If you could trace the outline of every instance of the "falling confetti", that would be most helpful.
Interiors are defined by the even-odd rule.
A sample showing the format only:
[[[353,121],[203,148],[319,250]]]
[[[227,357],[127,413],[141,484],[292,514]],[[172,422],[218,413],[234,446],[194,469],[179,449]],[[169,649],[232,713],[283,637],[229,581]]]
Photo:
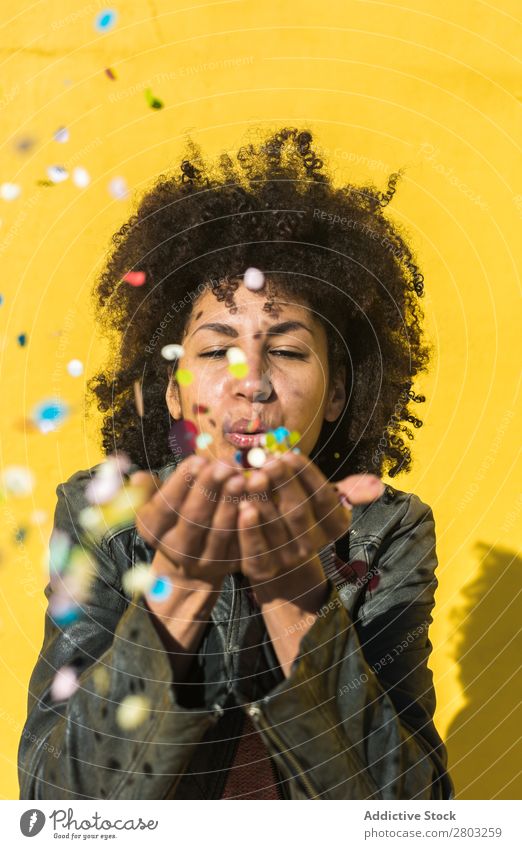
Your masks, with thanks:
[[[246,288],[252,291],[257,291],[263,288],[265,281],[263,273],[258,269],[254,267],[249,267],[244,274],[244,284]]]
[[[192,407],[193,413],[195,415],[202,414],[206,414],[210,412],[210,408],[205,405],[194,403]]]
[[[134,391],[136,411],[137,411],[139,417],[143,419],[144,411],[144,404],[141,383],[138,379],[134,383]]]
[[[69,140],[69,130],[65,127],[61,127],[55,131],[54,136],[54,140],[59,143],[67,143]]]
[[[36,509],[31,513],[29,517],[31,524],[37,526],[41,526],[45,524],[48,519],[48,514],[46,510],[40,509]]]
[[[145,97],[150,108],[157,109],[157,110],[162,109],[164,105],[162,101],[157,98],[153,96],[151,89],[145,89]]]
[[[27,334],[25,333],[20,333],[17,337],[17,341],[20,347],[24,347],[26,345],[27,341]]]
[[[16,529],[14,536],[14,541],[19,544],[23,544],[26,540],[28,531],[26,527],[21,526]]]
[[[111,196],[118,200],[123,200],[127,198],[129,193],[126,180],[122,177],[114,177],[109,183],[109,192]]]
[[[196,444],[196,439],[198,432],[196,425],[191,420],[185,419],[174,420],[169,429],[168,441],[169,447],[174,454],[181,460],[195,452]]]
[[[79,686],[79,683],[76,670],[72,667],[68,666],[63,666],[58,671],[54,677],[51,686],[50,692],[51,696],[54,701],[64,701],[68,699],[75,693]]]
[[[90,183],[90,176],[86,169],[79,166],[74,168],[72,178],[74,184],[79,188],[86,188]]]
[[[172,584],[170,580],[167,576],[158,576],[148,593],[149,598],[155,601],[163,601],[170,597],[172,590]]]
[[[21,192],[21,187],[16,184],[7,182],[0,185],[0,196],[3,200],[8,201],[12,201],[16,199],[20,196]]]
[[[42,433],[48,433],[55,430],[65,422],[69,415],[70,408],[67,404],[59,399],[54,399],[46,399],[35,406],[31,412],[30,420],[35,427]]]
[[[146,281],[146,273],[142,271],[131,271],[126,273],[122,279],[130,285],[134,287],[139,287],[143,285]]]
[[[52,183],[57,184],[63,182],[68,179],[69,175],[68,171],[62,166],[56,165],[47,167],[47,174],[49,178]]]
[[[161,354],[164,359],[171,361],[182,358],[185,352],[183,346],[178,344],[170,344],[165,346],[161,350]]]
[[[145,721],[149,715],[151,708],[151,703],[145,696],[137,695],[129,695],[119,704],[116,710],[116,721],[120,728],[126,731],[135,729]]]
[[[30,151],[34,147],[36,143],[35,139],[31,137],[24,137],[15,141],[15,149],[20,153],[26,153]]]
[[[73,359],[68,362],[67,366],[67,370],[70,376],[77,378],[83,374],[84,368],[83,363],[78,359]]]
[[[206,449],[213,441],[213,436],[209,433],[200,433],[196,438],[196,446],[201,450]]]
[[[105,68],[105,73],[109,79],[113,80],[114,82],[117,78],[117,77],[113,69],[109,67],[110,68]]]
[[[242,379],[248,375],[249,369],[244,351],[238,347],[232,347],[227,350],[226,356],[229,364],[228,369],[229,373],[238,379]]]
[[[131,595],[135,593],[141,594],[149,593],[156,581],[156,575],[152,573],[151,567],[147,564],[141,564],[137,563],[135,567],[124,574],[122,580],[122,585],[125,592]]]
[[[1,475],[2,486],[8,494],[18,497],[24,497],[30,495],[33,490],[35,481],[33,473],[28,467],[14,465],[12,466],[7,466],[3,471]]]
[[[106,504],[113,500],[123,485],[124,484],[123,475],[129,471],[130,467],[130,458],[125,453],[121,452],[110,456],[100,464],[95,473],[85,488],[85,495],[88,502],[95,505]]]
[[[186,386],[190,385],[193,381],[194,377],[193,373],[187,369],[177,369],[175,373],[175,378],[178,383],[182,386]]]
[[[92,673],[92,680],[97,693],[102,696],[108,695],[110,688],[110,676],[108,671],[104,666],[96,665]]]
[[[106,32],[113,28],[117,19],[117,14],[115,10],[107,9],[101,12],[96,16],[94,24],[95,28],[98,32]]]
[[[49,543],[49,570],[51,574],[60,574],[64,569],[68,560],[72,545],[71,539],[67,533],[58,529],[53,529]]]
[[[131,524],[135,521],[136,511],[140,508],[147,498],[147,493],[144,487],[129,481],[124,483],[113,499],[105,504],[88,506],[79,511],[78,518],[80,525],[91,534],[96,537],[102,535],[109,529]]]

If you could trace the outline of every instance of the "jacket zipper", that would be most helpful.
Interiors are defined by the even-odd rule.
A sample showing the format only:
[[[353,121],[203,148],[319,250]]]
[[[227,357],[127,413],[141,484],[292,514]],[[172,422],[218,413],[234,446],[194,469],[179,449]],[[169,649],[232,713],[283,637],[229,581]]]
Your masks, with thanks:
[[[247,711],[254,723],[260,726],[258,730],[265,735],[276,749],[275,753],[284,765],[285,771],[292,780],[301,785],[307,798],[315,798],[319,796],[319,792],[307,776],[302,774],[300,765],[295,757],[292,753],[285,745],[275,730],[265,719],[259,705],[252,705],[245,706]]]

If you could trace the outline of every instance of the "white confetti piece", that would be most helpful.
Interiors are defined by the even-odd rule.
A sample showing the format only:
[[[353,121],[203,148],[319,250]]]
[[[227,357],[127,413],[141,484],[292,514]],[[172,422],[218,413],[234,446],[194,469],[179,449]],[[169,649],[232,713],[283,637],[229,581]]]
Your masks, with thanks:
[[[257,291],[263,288],[265,281],[263,273],[258,269],[254,267],[249,267],[244,274],[244,284],[246,288],[252,291]]]
[[[250,466],[257,468],[261,468],[264,464],[266,460],[266,455],[264,451],[261,447],[253,447],[248,451],[247,456],[247,460]]]
[[[156,575],[152,573],[151,568],[148,564],[136,564],[135,567],[124,574],[122,580],[122,585],[125,592],[131,595],[134,593],[148,593],[156,581]]]
[[[33,489],[35,481],[32,471],[28,467],[12,465],[7,467],[3,470],[1,478],[2,484],[7,493],[14,496],[21,497],[30,495]]]
[[[61,127],[55,131],[54,136],[55,141],[59,143],[65,143],[69,141],[69,130],[65,127]]]
[[[73,359],[68,362],[67,366],[67,370],[70,376],[74,377],[78,377],[82,375],[84,370],[83,363],[78,359]]]
[[[79,683],[76,671],[72,667],[64,666],[59,669],[54,678],[50,690],[51,696],[54,701],[63,701],[69,699],[75,693],[79,686]]]
[[[171,361],[182,358],[185,352],[183,346],[178,344],[170,344],[165,346],[161,350],[161,354],[164,359]]]
[[[200,450],[207,448],[213,441],[213,436],[209,433],[199,433],[196,438],[196,445]]]
[[[21,193],[21,187],[16,184],[7,182],[0,185],[0,196],[3,200],[10,201],[17,199]]]
[[[52,182],[57,184],[63,182],[68,179],[69,175],[68,171],[62,166],[55,165],[47,167],[47,173],[49,178]]]
[[[85,168],[79,166],[74,168],[72,178],[75,185],[79,188],[86,188],[90,183],[91,178],[89,174]]]
[[[121,200],[126,199],[129,193],[126,180],[122,177],[114,177],[109,183],[109,194],[116,199]]]
[[[247,358],[245,352],[241,348],[237,347],[229,347],[226,353],[227,359],[230,365],[235,365],[242,364],[247,362]]]

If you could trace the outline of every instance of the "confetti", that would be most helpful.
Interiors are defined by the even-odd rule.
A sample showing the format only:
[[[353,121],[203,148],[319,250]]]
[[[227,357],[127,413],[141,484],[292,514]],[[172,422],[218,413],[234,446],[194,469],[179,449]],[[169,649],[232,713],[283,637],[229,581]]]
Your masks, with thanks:
[[[247,358],[245,352],[241,348],[233,346],[227,349],[226,356],[229,364],[233,365],[238,364],[242,364],[247,362]]]
[[[172,584],[170,580],[167,576],[158,576],[148,593],[148,596],[155,601],[164,601],[169,597],[172,591]]]
[[[63,626],[68,625],[77,620],[82,609],[68,598],[56,594],[49,599],[49,614],[53,621],[59,626]]]
[[[31,523],[36,526],[41,526],[45,524],[48,519],[48,514],[46,510],[40,509],[36,509],[31,513],[29,518]]]
[[[28,338],[26,333],[20,333],[17,337],[17,341],[20,347],[24,347],[25,346],[27,342],[27,338]]]
[[[113,80],[113,81],[117,79],[117,77],[113,69],[109,67],[110,68],[105,68],[105,73],[109,79]]]
[[[200,404],[194,403],[192,407],[193,413],[194,415],[201,414],[206,414],[210,412],[210,408],[204,405]]]
[[[115,10],[109,9],[105,9],[96,16],[94,24],[96,30],[100,32],[106,32],[113,28],[117,19],[117,14]]]
[[[229,365],[228,368],[229,373],[236,379],[242,379],[246,377],[249,372],[249,367],[247,363],[234,363],[236,364]]]
[[[63,182],[68,179],[69,175],[68,171],[62,166],[54,165],[47,168],[47,174],[49,178],[52,183],[57,184]]]
[[[264,450],[260,447],[253,447],[248,451],[247,456],[248,463],[255,468],[261,468],[264,464],[266,460],[266,455]]]
[[[143,285],[146,281],[146,273],[142,271],[131,271],[124,275],[122,279],[130,285],[134,287],[139,287]]]
[[[178,383],[182,386],[186,386],[190,385],[193,381],[194,377],[193,373],[187,369],[178,369],[175,373],[175,378]]]
[[[290,433],[286,428],[280,426],[273,431],[274,436],[278,443],[284,443]]]
[[[122,586],[125,592],[131,595],[135,593],[149,593],[156,581],[156,575],[152,573],[151,567],[147,564],[141,563],[137,563],[135,567],[124,574],[122,580]]]
[[[26,540],[28,531],[26,527],[21,526],[16,529],[14,536],[14,541],[19,544],[23,544]]]
[[[128,472],[130,468],[130,458],[123,451],[110,456],[102,463],[98,467],[94,475],[85,488],[85,495],[88,502],[95,505],[106,504],[113,500],[123,485],[124,483],[122,476]]]
[[[90,183],[90,176],[86,169],[79,166],[74,168],[72,178],[75,185],[79,188],[86,188]]]
[[[65,127],[61,127],[55,131],[54,136],[54,140],[59,143],[65,143],[69,141],[69,130]]]
[[[196,446],[201,450],[206,449],[213,441],[213,436],[209,433],[200,433],[196,438]]]
[[[106,696],[110,690],[110,674],[104,666],[96,665],[92,673],[92,680],[97,693],[102,696]]]
[[[181,460],[195,452],[196,444],[196,438],[198,430],[195,424],[190,419],[180,419],[174,421],[171,425],[169,430],[168,441],[169,447],[174,454]]]
[[[172,361],[176,359],[179,359],[184,356],[185,352],[183,346],[178,344],[170,344],[165,346],[161,350],[161,356],[168,361]]]
[[[142,390],[141,383],[138,379],[134,383],[134,388],[135,404],[138,415],[141,418],[143,418],[144,412],[144,406]]]
[[[53,529],[49,543],[49,570],[51,574],[58,574],[62,572],[67,564],[72,545],[71,539],[67,533],[59,529]]]
[[[54,399],[50,398],[41,402],[34,407],[31,413],[30,420],[41,433],[48,433],[55,430],[64,423],[69,414],[69,406],[64,402],[59,399]]]
[[[246,271],[243,278],[245,287],[252,291],[257,291],[263,288],[265,281],[263,273],[258,269],[254,267],[249,267]]]
[[[126,199],[129,194],[127,184],[125,178],[121,177],[114,177],[109,183],[109,192],[115,199],[122,200]]]
[[[149,106],[154,109],[162,109],[164,105],[162,101],[157,98],[153,96],[151,89],[145,89],[145,97]]]
[[[14,465],[12,466],[7,466],[3,471],[1,476],[2,486],[8,494],[18,497],[24,497],[30,495],[33,490],[35,481],[33,473],[28,467]]]
[[[122,730],[133,730],[143,723],[147,718],[151,709],[151,703],[146,697],[139,695],[129,695],[118,706],[116,710],[116,722]]]
[[[75,693],[79,686],[79,683],[76,671],[72,666],[63,666],[58,671],[54,677],[51,685],[50,692],[51,696],[54,701],[64,701],[68,699]]]
[[[7,201],[11,201],[16,199],[20,196],[21,192],[21,187],[16,184],[7,182],[0,185],[0,196],[3,200]]]
[[[16,150],[21,153],[27,153],[33,148],[36,143],[35,139],[31,137],[24,137],[17,140],[14,145]]]
[[[104,534],[107,530],[134,523],[136,512],[142,505],[147,498],[147,493],[142,486],[129,482],[125,482],[111,501],[101,505],[91,505],[80,510],[78,517],[79,522],[82,527],[96,537]]]
[[[73,359],[68,362],[67,366],[67,370],[70,376],[77,378],[83,374],[84,368],[83,363],[78,359]]]

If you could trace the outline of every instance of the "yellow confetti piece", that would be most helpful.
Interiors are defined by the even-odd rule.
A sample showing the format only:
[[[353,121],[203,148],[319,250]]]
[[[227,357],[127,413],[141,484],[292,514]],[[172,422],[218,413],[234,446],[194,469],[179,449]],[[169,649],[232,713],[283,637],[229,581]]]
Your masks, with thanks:
[[[193,381],[194,377],[193,373],[187,369],[178,369],[175,373],[175,378],[178,383],[182,386],[186,386],[190,385]]]
[[[130,695],[122,701],[116,710],[116,720],[120,728],[124,730],[133,730],[143,723],[148,717],[151,705],[148,699],[143,696],[137,695]]]
[[[104,696],[108,695],[110,688],[110,676],[106,667],[101,666],[97,666],[93,669],[92,678],[95,689],[100,696]]]
[[[247,363],[235,363],[228,366],[228,370],[230,374],[237,379],[241,379],[247,376],[249,372],[249,367]]]

